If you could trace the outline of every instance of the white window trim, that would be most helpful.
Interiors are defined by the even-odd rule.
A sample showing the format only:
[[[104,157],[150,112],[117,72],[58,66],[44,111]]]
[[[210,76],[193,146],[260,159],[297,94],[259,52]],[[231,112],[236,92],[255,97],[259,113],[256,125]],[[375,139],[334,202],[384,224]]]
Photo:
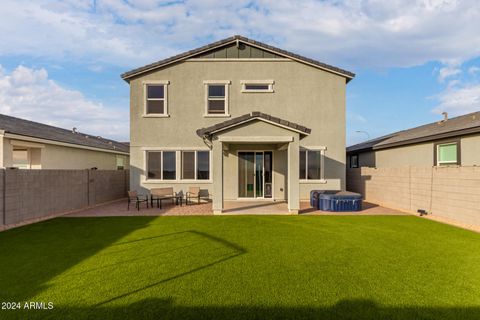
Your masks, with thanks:
[[[300,147],[300,151],[320,151],[320,179],[308,179],[308,175],[306,171],[305,174],[306,179],[299,179],[299,182],[303,184],[308,183],[327,183],[327,181],[324,177],[324,165],[325,151],[328,149],[324,146],[317,146],[315,147]],[[305,170],[308,170],[308,155],[307,153],[305,160]]]
[[[213,183],[213,174],[212,157],[212,153],[209,148],[183,147],[142,147],[141,149],[144,154],[144,164],[143,162],[144,171],[141,177],[141,183],[176,184],[186,184],[190,183],[199,184],[209,184]],[[183,151],[209,151],[209,170],[210,172],[208,180],[201,180],[181,179],[182,172],[181,153]],[[162,152],[164,151],[170,152],[174,151],[176,155],[176,180],[151,179],[148,178],[148,152]],[[163,153],[162,155],[161,175],[163,179]]]
[[[175,182],[179,180],[178,167],[178,152],[173,150],[145,150],[144,163],[145,172],[144,173],[144,182],[159,182],[164,183]],[[154,179],[148,178],[148,153],[150,152],[161,153],[161,166],[160,170],[161,174],[161,178],[159,179]],[[171,151],[175,152],[175,179],[163,179],[163,169],[164,165],[163,152],[173,152]]]
[[[229,108],[229,86],[232,82],[229,80],[206,80],[204,81],[203,81],[205,89],[204,88],[205,92],[204,105],[205,103],[204,117],[219,118],[230,117]],[[221,114],[209,114],[208,111],[208,89],[209,85],[224,85],[225,87],[225,113]]]
[[[145,118],[163,118],[170,117],[170,116],[168,112],[168,86],[171,82],[167,80],[148,80],[150,81],[145,81],[142,83],[143,87],[143,115],[141,115]],[[155,100],[163,100],[164,102],[164,113],[147,113],[147,89],[148,85],[163,85],[164,87],[164,98],[162,99],[152,99]]]
[[[273,93],[274,91],[273,87],[274,83],[274,80],[242,80],[240,81],[241,87],[241,92],[244,93]],[[264,90],[256,90],[246,89],[246,85],[250,85],[248,84],[259,85],[268,85],[268,89]]]
[[[449,142],[445,143],[437,144],[436,149],[437,166],[448,165],[458,165],[458,158],[454,161],[440,161],[439,158],[439,150],[441,146],[452,145],[456,145],[457,149],[457,153],[458,153],[459,143],[457,142]]]

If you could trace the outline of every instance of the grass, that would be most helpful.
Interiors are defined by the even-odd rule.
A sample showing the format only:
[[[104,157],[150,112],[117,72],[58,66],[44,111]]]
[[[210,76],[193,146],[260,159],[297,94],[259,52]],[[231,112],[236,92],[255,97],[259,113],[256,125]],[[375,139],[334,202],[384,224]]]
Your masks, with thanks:
[[[384,216],[231,216],[227,217],[126,217],[104,218],[60,218],[0,233],[0,302],[53,302],[54,308],[50,310],[0,310],[0,319],[292,319],[480,319],[480,234],[409,216],[388,217]]]

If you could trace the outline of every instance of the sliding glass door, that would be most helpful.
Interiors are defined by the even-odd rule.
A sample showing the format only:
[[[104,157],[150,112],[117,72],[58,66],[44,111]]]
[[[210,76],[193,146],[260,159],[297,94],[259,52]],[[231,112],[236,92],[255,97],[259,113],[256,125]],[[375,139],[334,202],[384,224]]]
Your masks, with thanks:
[[[272,163],[273,159],[271,151],[259,151],[255,152],[238,152],[238,169],[239,198],[272,198]]]

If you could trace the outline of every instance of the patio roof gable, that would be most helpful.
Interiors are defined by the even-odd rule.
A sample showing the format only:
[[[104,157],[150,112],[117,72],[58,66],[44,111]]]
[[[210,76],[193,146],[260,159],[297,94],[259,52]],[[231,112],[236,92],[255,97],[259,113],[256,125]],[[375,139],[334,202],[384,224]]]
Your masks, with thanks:
[[[217,133],[240,126],[247,123],[254,121],[261,121],[288,130],[298,133],[304,136],[311,134],[311,129],[296,123],[256,111],[253,112],[237,117],[231,119],[214,125],[206,128],[201,128],[196,131],[197,135],[201,137],[209,137]]]

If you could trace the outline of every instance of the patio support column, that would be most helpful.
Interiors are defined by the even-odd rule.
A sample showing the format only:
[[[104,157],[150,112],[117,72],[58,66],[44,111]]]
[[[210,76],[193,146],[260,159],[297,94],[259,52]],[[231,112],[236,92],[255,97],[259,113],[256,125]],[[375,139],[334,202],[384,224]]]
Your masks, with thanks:
[[[218,140],[212,140],[212,165],[213,173],[212,171],[213,183],[213,201],[212,205],[214,214],[221,214],[223,209],[223,143]]]
[[[291,214],[298,214],[300,208],[299,189],[299,136],[295,136],[293,141],[289,143],[288,148],[288,209]]]

